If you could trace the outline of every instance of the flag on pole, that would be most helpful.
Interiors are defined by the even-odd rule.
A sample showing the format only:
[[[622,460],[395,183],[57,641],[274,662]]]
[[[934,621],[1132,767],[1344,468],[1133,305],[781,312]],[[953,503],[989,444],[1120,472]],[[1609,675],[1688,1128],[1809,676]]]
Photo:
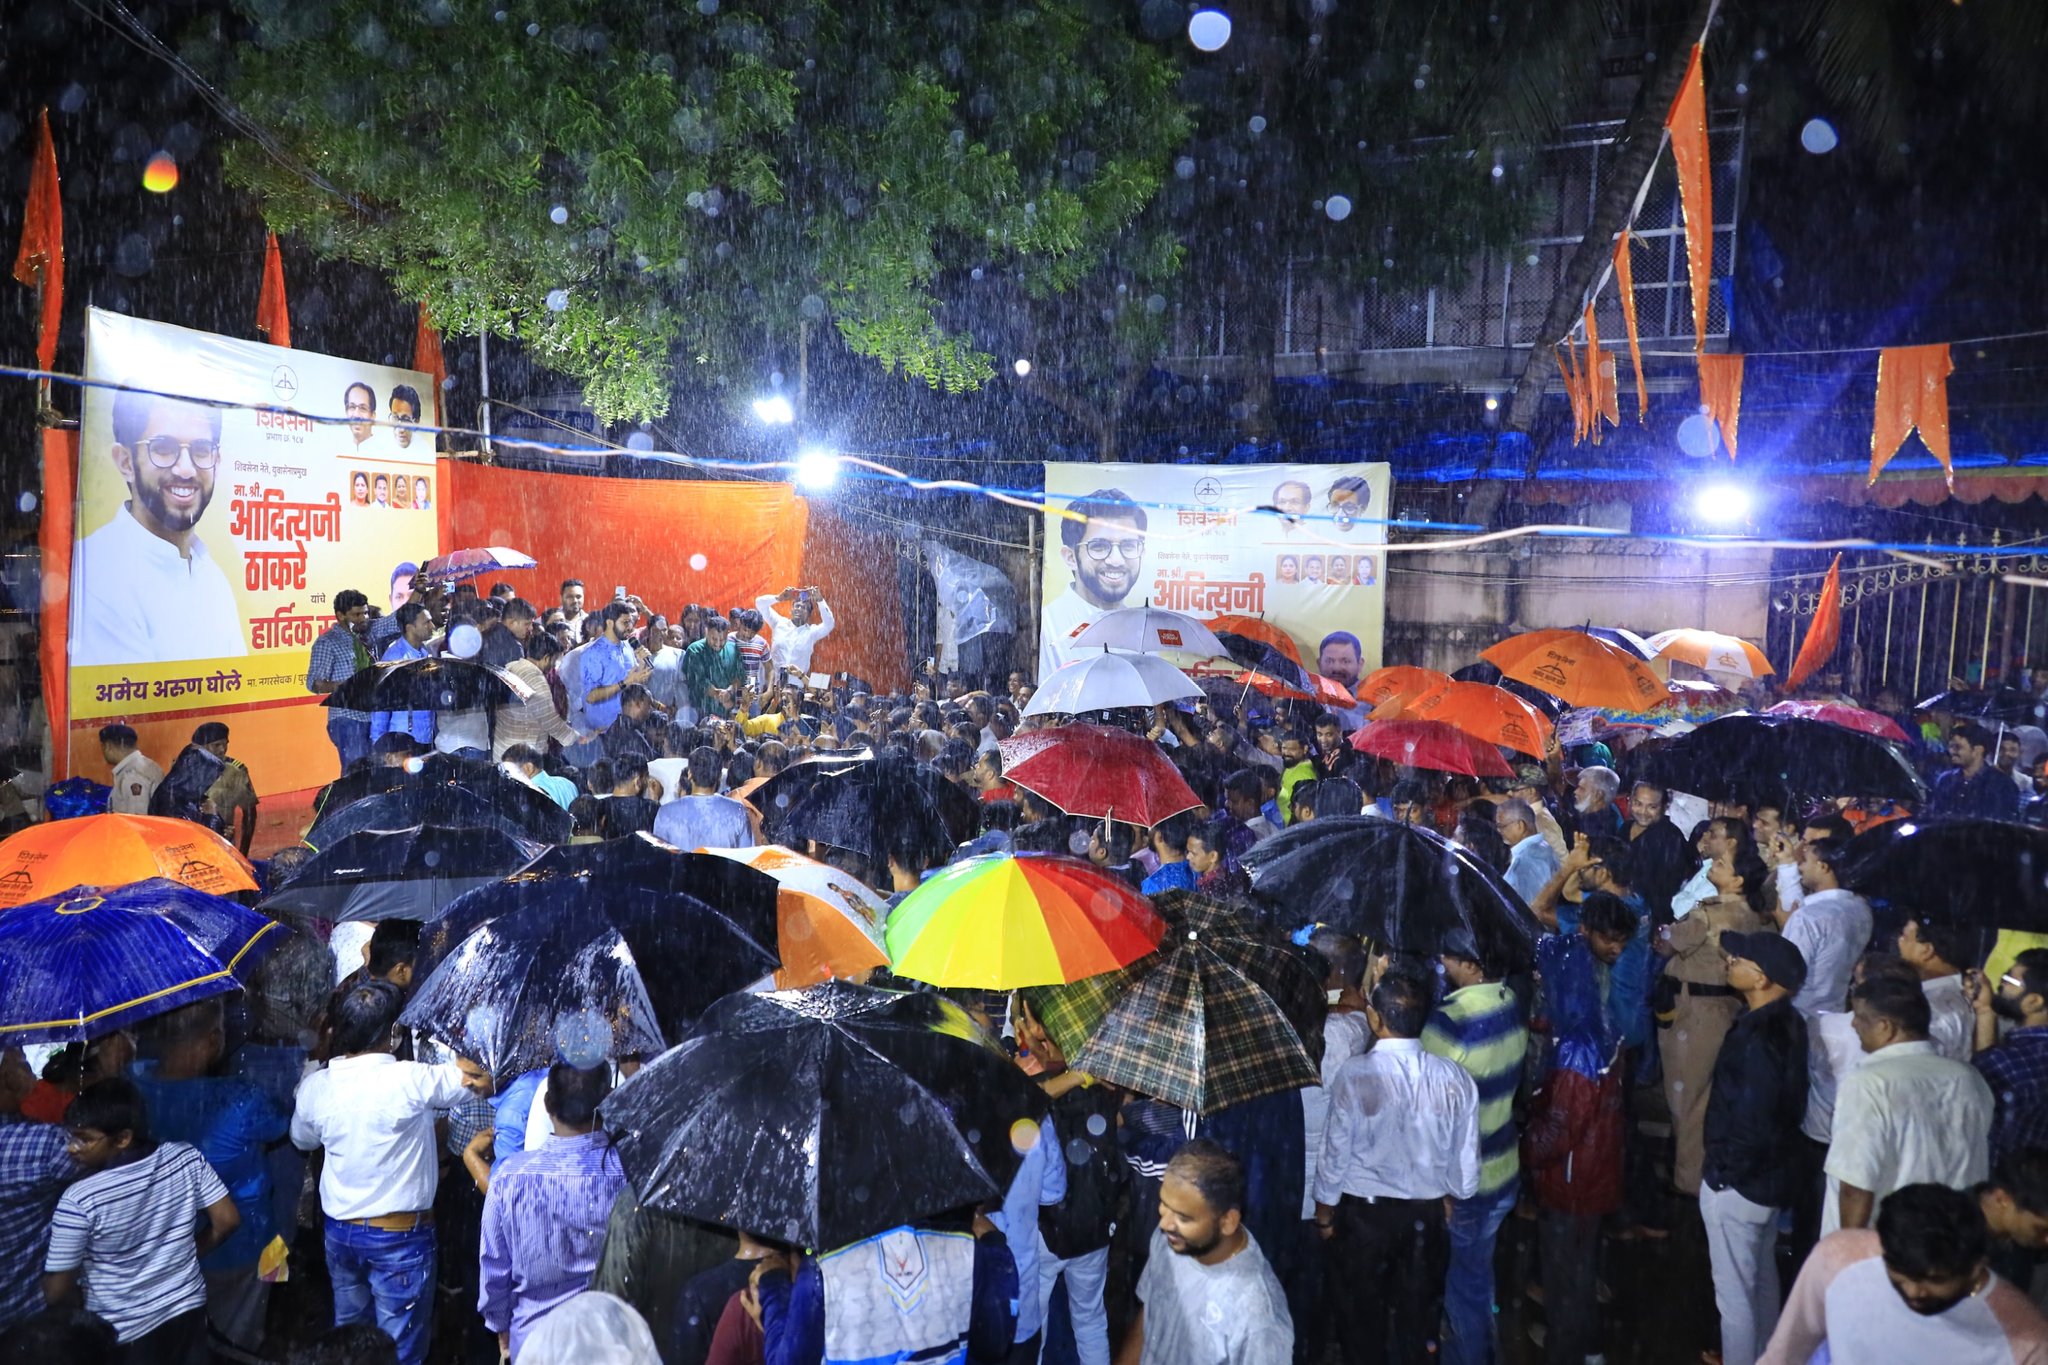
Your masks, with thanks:
[[[1633,364],[1639,423],[1646,423],[1647,409],[1647,393],[1640,347],[1637,309],[1632,276],[1631,232],[1624,229],[1618,239],[1613,260],[1615,276],[1626,328],[1629,353]]]
[[[271,345],[290,349],[290,329],[280,249],[275,231],[267,233],[263,270],[256,317],[256,327]]]
[[[1701,46],[1693,45],[1689,66],[1666,122],[1677,171],[1684,228],[1696,351],[1703,349],[1706,334],[1714,234],[1709,147]]]
[[[1785,687],[1788,692],[1797,688],[1831,659],[1839,643],[1841,627],[1842,601],[1839,573],[1841,554],[1837,553],[1825,578],[1816,612],[1793,664],[1785,679]]]
[[[1930,345],[1884,348],[1880,353],[1870,466],[1868,480],[1872,485],[1909,435],[1917,429],[1925,446],[1940,464],[1949,487],[1953,490],[1947,385],[1953,366],[1949,345]]]
[[[40,318],[36,355],[39,368],[47,370],[52,367],[61,324],[64,270],[62,209],[59,177],[46,108],[39,115],[22,236],[12,273],[18,282],[39,289]]]

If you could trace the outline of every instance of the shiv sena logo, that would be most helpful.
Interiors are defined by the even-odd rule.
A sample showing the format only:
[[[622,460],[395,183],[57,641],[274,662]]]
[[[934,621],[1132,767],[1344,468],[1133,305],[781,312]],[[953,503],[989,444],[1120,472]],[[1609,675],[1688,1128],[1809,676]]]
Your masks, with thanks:
[[[1179,648],[1182,644],[1183,638],[1181,633],[1177,629],[1161,628],[1158,632],[1158,636],[1162,645],[1169,648]]]

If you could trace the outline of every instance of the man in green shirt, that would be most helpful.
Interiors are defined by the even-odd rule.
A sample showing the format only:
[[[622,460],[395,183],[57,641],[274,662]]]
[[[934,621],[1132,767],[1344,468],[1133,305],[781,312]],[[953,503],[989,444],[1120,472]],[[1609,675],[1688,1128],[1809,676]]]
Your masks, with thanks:
[[[1471,1199],[1452,1199],[1448,1227],[1451,1249],[1445,1289],[1445,1314],[1451,1329],[1443,1347],[1446,1365],[1484,1365],[1494,1359],[1494,1250],[1497,1231],[1515,1204],[1519,1186],[1518,1136],[1512,1109],[1528,1041],[1517,999],[1493,972],[1471,958],[1446,951],[1440,959],[1449,990],[1422,1034],[1422,1049],[1458,1064],[1471,1075],[1479,1091],[1480,1176],[1476,1193]]]
[[[681,667],[682,678],[691,704],[702,717],[728,717],[739,694],[739,685],[744,669],[737,643],[729,639],[729,623],[722,615],[710,614],[703,619],[703,636],[684,651]]]

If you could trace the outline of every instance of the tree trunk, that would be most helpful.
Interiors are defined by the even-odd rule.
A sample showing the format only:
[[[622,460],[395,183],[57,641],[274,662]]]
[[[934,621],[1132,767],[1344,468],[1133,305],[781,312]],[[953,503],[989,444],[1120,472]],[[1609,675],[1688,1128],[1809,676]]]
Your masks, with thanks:
[[[1554,291],[1542,323],[1519,376],[1502,425],[1512,430],[1528,431],[1534,422],[1553,367],[1551,348],[1569,334],[1584,307],[1586,294],[1612,256],[1614,236],[1625,226],[1638,193],[1662,145],[1664,121],[1687,71],[1693,44],[1702,38],[1718,0],[1696,0],[1672,48],[1659,56],[1656,68],[1641,86],[1584,235]],[[1532,441],[1526,478],[1534,478],[1540,463],[1541,447]]]

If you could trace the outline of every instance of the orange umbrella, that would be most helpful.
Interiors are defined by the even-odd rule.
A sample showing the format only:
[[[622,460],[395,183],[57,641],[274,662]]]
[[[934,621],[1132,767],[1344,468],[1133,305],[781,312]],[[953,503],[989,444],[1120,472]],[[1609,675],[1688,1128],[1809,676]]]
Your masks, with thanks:
[[[1681,661],[1706,670],[1753,678],[1770,675],[1775,671],[1762,650],[1752,643],[1732,635],[1698,629],[1679,628],[1661,632],[1649,638],[1645,643],[1653,655]]]
[[[1554,731],[1551,722],[1534,705],[1498,686],[1473,682],[1450,681],[1422,695],[1396,699],[1374,710],[1374,720],[1391,718],[1443,722],[1475,738],[1541,758]],[[1395,717],[1382,714],[1397,708]]]
[[[1548,629],[1519,634],[1482,651],[1481,658],[1498,667],[1504,677],[1520,681],[1560,698],[1572,707],[1639,712],[1664,701],[1668,695],[1663,680],[1627,651],[1578,630]]]
[[[223,895],[259,889],[250,863],[222,836],[203,826],[178,818],[114,814],[102,814],[39,823],[0,842],[0,908],[12,907],[81,885],[109,887],[163,876],[209,894]]]
[[[1394,665],[1381,668],[1370,674],[1357,685],[1356,694],[1358,701],[1375,706],[1400,698],[1416,696],[1435,689],[1452,680],[1448,675],[1436,670],[1410,665]]]
[[[834,867],[781,847],[761,847],[699,850],[746,864],[774,878],[778,884],[778,950],[782,965],[775,975],[778,989],[795,989],[836,978],[857,979],[890,961],[880,942],[888,912],[871,891]]]
[[[1300,648],[1292,636],[1284,629],[1261,618],[1239,615],[1222,615],[1205,623],[1216,634],[1230,633],[1268,644],[1298,664],[1303,664]]]

